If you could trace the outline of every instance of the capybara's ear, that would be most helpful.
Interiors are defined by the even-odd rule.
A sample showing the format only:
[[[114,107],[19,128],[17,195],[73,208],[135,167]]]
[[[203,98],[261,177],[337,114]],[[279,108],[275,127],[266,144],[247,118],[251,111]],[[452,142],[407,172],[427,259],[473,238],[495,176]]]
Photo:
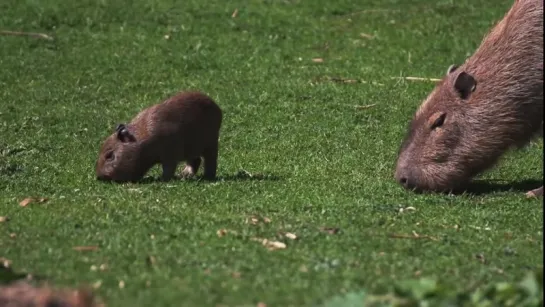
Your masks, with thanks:
[[[469,97],[471,93],[475,91],[477,83],[473,76],[464,71],[463,71],[458,74],[458,75],[455,80],[454,85],[455,90],[459,93],[460,97],[465,100]]]
[[[134,142],[135,140],[135,138],[130,132],[124,124],[120,124],[116,127],[117,137],[121,142]]]
[[[446,76],[447,75],[448,75],[455,71],[459,66],[455,64],[451,64],[453,65],[450,65],[448,69],[447,70]]]
[[[126,127],[125,124],[121,123],[117,125],[115,131],[118,132]]]

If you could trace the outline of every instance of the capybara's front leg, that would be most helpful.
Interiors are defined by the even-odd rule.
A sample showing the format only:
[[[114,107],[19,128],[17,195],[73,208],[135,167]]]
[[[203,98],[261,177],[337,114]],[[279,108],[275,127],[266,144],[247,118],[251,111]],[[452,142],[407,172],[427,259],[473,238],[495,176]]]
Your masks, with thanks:
[[[540,187],[532,190],[531,190],[526,193],[526,195],[528,198],[533,197],[543,197],[543,186]]]
[[[162,175],[161,180],[164,181],[169,181],[174,177],[176,169],[177,163],[176,161],[163,161],[162,164]]]

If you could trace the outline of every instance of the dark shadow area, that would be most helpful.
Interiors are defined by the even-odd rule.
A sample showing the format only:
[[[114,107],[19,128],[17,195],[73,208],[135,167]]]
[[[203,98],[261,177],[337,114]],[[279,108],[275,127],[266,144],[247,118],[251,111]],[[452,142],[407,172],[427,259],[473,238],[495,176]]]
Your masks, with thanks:
[[[20,165],[12,164],[8,164],[4,165],[0,165],[0,176],[7,176],[7,177],[15,175],[23,171],[23,169]]]
[[[278,181],[283,179],[279,176],[271,174],[263,173],[253,173],[253,174],[246,171],[241,170],[232,175],[218,176],[217,179],[219,181],[223,181],[221,180],[228,181]]]
[[[507,182],[502,180],[486,180],[475,180],[462,187],[449,191],[425,191],[414,189],[409,191],[416,194],[442,194],[477,196],[501,192],[506,192],[525,193],[531,190],[541,187],[543,184],[543,180],[529,179],[518,181]]]
[[[0,264],[0,285],[6,285],[15,282],[23,280],[29,280],[38,281],[45,280],[45,276],[31,274],[24,272],[16,272],[8,265],[4,264]]]
[[[264,173],[251,173],[241,170],[233,174],[225,175],[217,175],[215,180],[206,180],[200,175],[190,178],[182,178],[177,176],[170,181],[164,183],[171,183],[179,181],[197,182],[197,181],[214,183],[212,182],[231,181],[277,181],[282,180],[282,177],[276,175]],[[136,184],[148,184],[160,182],[163,182],[160,177],[146,176],[141,180],[134,182],[130,182]],[[112,181],[104,181],[104,183],[116,184]]]
[[[473,181],[466,187],[465,191],[460,191],[452,194],[460,194],[464,193],[469,195],[473,195],[477,196],[500,192],[512,192],[525,193],[533,189],[535,189],[543,185],[543,180],[529,179],[524,180],[507,182],[498,180],[477,180]]]

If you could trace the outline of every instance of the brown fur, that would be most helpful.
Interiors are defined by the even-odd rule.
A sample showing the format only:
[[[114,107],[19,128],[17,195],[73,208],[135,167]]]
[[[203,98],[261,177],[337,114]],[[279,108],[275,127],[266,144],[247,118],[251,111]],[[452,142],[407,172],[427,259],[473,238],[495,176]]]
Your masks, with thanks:
[[[70,289],[54,289],[48,286],[35,287],[25,282],[16,282],[11,284],[0,287],[0,306],[5,307],[46,307],[50,306],[65,307],[96,307],[105,305],[97,302],[92,292],[87,289],[72,290]]]
[[[543,111],[543,0],[516,0],[505,16],[485,37],[473,55],[467,59],[463,65],[448,70],[447,74],[437,85],[417,111],[410,124],[410,128],[400,148],[395,177],[404,186],[409,189],[435,191],[451,191],[462,187],[478,174],[494,166],[501,156],[512,146],[522,147],[537,135],[542,135]],[[533,191],[542,194],[542,188]]]
[[[184,92],[176,95],[159,104],[154,105],[142,111],[127,125],[122,124],[104,142],[101,148],[96,166],[96,177],[101,180],[111,180],[119,182],[140,180],[152,166],[159,163],[163,166],[162,180],[169,180],[173,178],[179,161],[187,161],[181,176],[192,176],[197,172],[201,162],[201,156],[204,160],[204,178],[212,180],[216,177],[219,134],[222,121],[222,112],[218,105],[209,97],[199,92]]]

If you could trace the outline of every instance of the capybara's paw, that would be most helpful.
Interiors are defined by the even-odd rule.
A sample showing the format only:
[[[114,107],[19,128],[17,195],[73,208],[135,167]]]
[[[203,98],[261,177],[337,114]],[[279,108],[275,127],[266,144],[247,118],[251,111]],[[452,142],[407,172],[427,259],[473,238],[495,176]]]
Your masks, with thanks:
[[[189,165],[186,165],[182,171],[181,173],[181,177],[184,178],[189,178],[195,176],[195,172],[193,168]]]
[[[531,190],[526,193],[526,197],[528,198],[537,197],[543,197],[543,186],[540,187],[536,189]]]

